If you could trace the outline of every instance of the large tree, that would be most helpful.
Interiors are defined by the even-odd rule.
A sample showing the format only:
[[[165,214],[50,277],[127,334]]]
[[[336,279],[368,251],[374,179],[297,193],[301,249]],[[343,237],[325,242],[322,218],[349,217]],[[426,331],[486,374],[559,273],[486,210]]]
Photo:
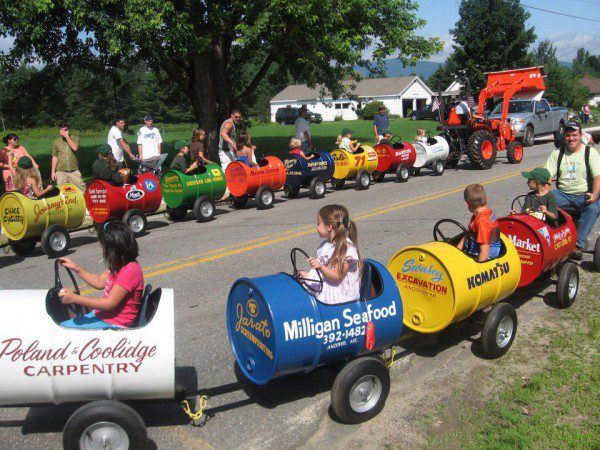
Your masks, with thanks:
[[[344,90],[341,82],[357,64],[375,72],[382,70],[382,59],[397,52],[403,63],[409,63],[428,56],[439,49],[438,39],[420,37],[414,33],[426,22],[415,16],[417,5],[413,0],[257,0],[97,0],[30,0],[24,1],[0,0],[0,34],[14,37],[14,46],[4,61],[10,65],[26,60],[40,60],[49,65],[58,65],[73,61],[84,63],[100,60],[105,66],[115,66],[124,57],[140,57],[157,70],[161,68],[189,99],[198,122],[208,130],[216,130],[220,119],[231,109],[253,93],[275,63],[283,76],[310,85],[322,84],[336,96]],[[368,61],[364,54],[372,48],[373,62]]]
[[[450,31],[454,41],[453,52],[449,57],[445,65],[439,68],[433,79],[446,82],[460,75],[465,75],[469,80],[474,91],[475,96],[486,83],[485,72],[525,67],[531,63],[528,51],[529,46],[535,41],[536,37],[533,27],[528,27],[527,22],[529,15],[520,4],[520,0],[461,0],[459,8],[459,19]]]

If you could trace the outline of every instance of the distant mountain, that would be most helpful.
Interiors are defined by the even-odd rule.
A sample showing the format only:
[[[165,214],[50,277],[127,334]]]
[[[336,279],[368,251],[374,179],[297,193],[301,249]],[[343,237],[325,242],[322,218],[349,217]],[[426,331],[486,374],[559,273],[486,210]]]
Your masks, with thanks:
[[[425,79],[429,78],[437,69],[442,63],[426,61],[417,61],[414,67],[405,67],[399,59],[385,59],[386,73],[386,77],[398,77],[411,75],[413,73]],[[368,75],[367,71],[363,68],[357,68],[354,69],[364,75]]]

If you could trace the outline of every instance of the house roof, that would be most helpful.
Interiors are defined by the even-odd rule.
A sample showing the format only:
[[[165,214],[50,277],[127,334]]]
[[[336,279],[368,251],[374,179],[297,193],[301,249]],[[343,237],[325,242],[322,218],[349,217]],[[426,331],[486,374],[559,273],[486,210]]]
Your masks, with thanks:
[[[354,89],[350,91],[353,95],[360,97],[367,97],[393,95],[398,95],[404,91],[417,78],[429,93],[433,94],[426,84],[420,80],[418,76],[407,76],[405,77],[377,78],[371,79],[364,79],[360,81],[352,80],[344,80],[342,83],[347,86],[354,84],[356,85]],[[271,101],[307,100],[320,98],[322,85],[318,85],[314,88],[310,88],[306,85],[297,84],[288,86],[271,99]],[[324,98],[331,98],[331,94],[326,90]]]
[[[600,78],[596,78],[584,77],[579,82],[580,84],[589,88],[590,92],[594,94],[596,93],[600,93]]]

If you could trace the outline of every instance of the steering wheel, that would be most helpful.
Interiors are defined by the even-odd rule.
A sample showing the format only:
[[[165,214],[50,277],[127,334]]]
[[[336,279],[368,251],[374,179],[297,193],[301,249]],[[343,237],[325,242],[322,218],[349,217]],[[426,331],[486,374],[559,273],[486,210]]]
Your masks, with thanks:
[[[433,230],[433,236],[435,241],[449,242],[463,235],[468,235],[469,231],[459,222],[455,220],[451,219],[442,219],[435,224]],[[451,223],[461,229],[461,233],[449,238],[444,235],[441,230],[440,225],[444,223]]]
[[[60,259],[56,259],[54,264],[55,274],[55,282],[54,291],[59,302],[62,305],[58,296],[58,294],[63,287],[62,281],[60,276],[59,269],[61,266],[59,260]],[[77,316],[84,314],[84,309],[82,305],[72,303],[66,305],[68,310],[73,314]],[[80,290],[78,285],[72,272],[69,268],[63,266],[69,276],[74,287],[74,292],[78,295],[80,295]]]
[[[319,280],[307,278],[300,275],[300,272],[297,267],[297,254],[298,252],[305,256],[309,260],[309,255],[300,248],[293,248],[291,251],[290,256],[293,268],[293,272],[292,276],[299,281],[313,283],[317,283],[319,288],[315,289],[311,287],[310,288],[318,294],[322,291],[323,287],[323,279],[320,271],[316,270]]]
[[[522,211],[524,207],[526,198],[528,197],[532,199],[536,204],[537,202],[537,207],[534,206],[535,211],[539,211],[541,208],[542,204],[536,196],[524,194],[525,195],[520,195],[515,198],[511,204],[511,211],[517,211],[515,207],[515,203],[519,206],[518,211]]]

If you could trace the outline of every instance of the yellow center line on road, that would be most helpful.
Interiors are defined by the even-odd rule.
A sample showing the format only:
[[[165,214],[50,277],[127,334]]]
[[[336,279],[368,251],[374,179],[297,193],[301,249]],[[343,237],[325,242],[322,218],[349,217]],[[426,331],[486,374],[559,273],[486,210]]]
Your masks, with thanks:
[[[294,238],[314,233],[314,225],[310,225],[293,229],[277,234],[262,237],[214,250],[208,252],[147,267],[143,274],[145,279],[154,277],[227,257],[276,244]],[[388,213],[411,206],[445,197],[460,192],[471,183],[461,185],[420,197],[408,199],[388,205],[370,209],[356,215],[353,220],[358,221]],[[522,170],[531,171],[535,166],[491,178],[480,182],[482,184],[491,184],[518,176]],[[80,293],[84,295],[92,293],[96,289],[87,289]]]

